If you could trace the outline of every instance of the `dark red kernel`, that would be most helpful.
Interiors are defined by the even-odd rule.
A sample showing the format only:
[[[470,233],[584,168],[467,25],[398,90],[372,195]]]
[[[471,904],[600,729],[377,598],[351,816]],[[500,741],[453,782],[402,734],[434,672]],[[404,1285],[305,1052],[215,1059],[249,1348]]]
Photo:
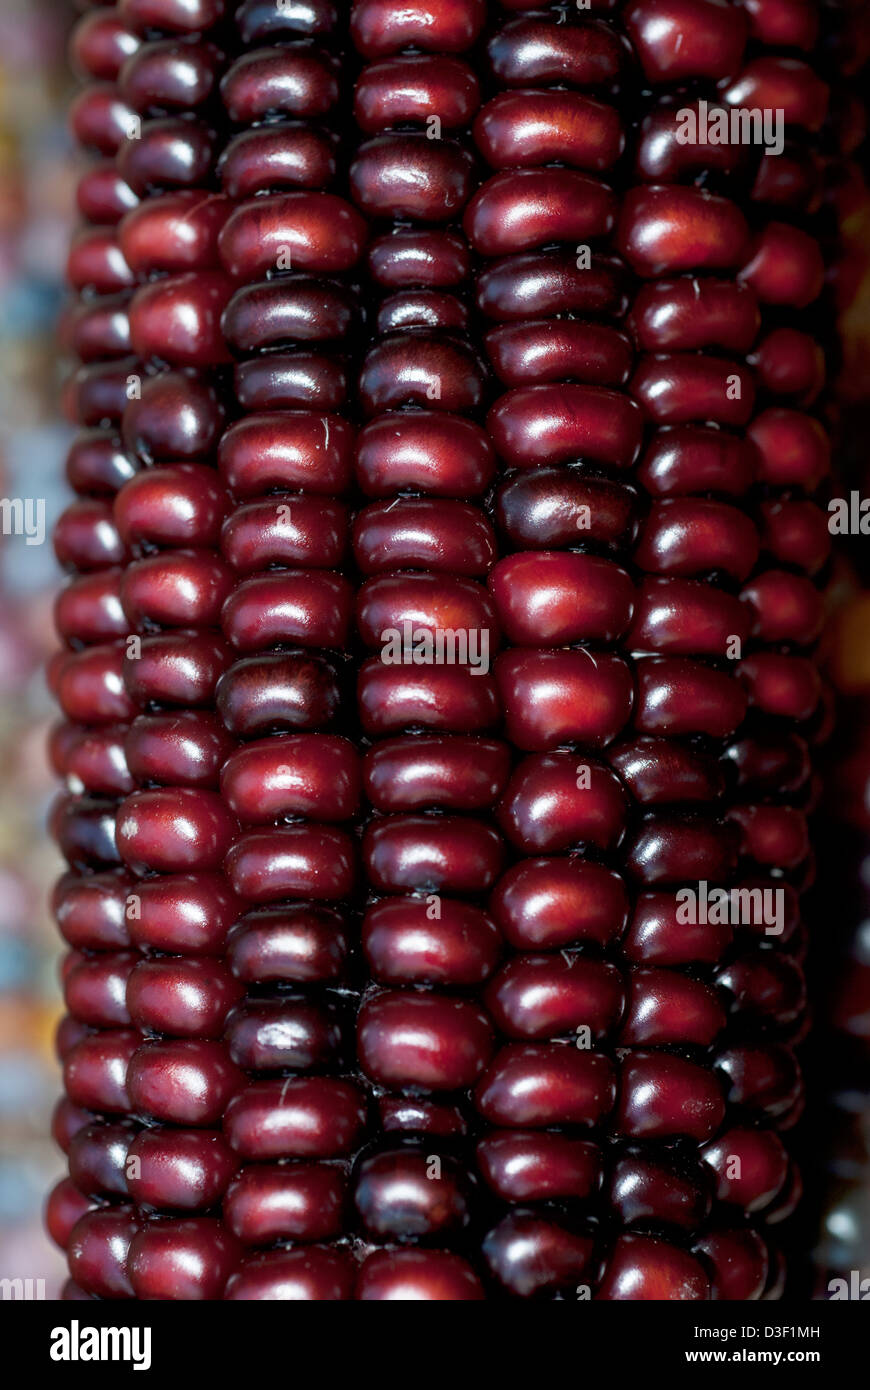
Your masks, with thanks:
[[[744,11],[731,5],[725,0],[631,0],[625,11],[625,22],[647,77],[654,82],[678,82],[693,78],[718,79],[732,75],[741,59],[747,35],[747,20]]]
[[[362,923],[362,945],[373,975],[381,982],[392,985],[417,984],[456,986],[479,984],[491,974],[500,955],[501,939],[498,929],[487,915],[470,905],[445,899],[434,906],[424,898],[408,896],[383,899],[368,910]]]
[[[265,47],[242,53],[228,68],[220,81],[220,93],[228,118],[237,125],[249,125],[280,114],[309,119],[325,115],[337,102],[339,88],[335,62],[324,52],[306,45],[289,44],[285,46]]]
[[[315,1245],[294,1249],[279,1249],[241,1260],[227,1284],[224,1299],[231,1301],[285,1300],[292,1301],[346,1301],[352,1297],[355,1267],[349,1253],[332,1247]]]
[[[386,991],[369,998],[360,1009],[357,1025],[357,1050],[362,1067],[374,1082],[392,1089],[419,1088],[429,1091],[454,1091],[472,1086],[488,1062],[493,1050],[492,1028],[487,1014],[473,1002],[451,995],[405,991]]]
[[[362,1301],[484,1301],[485,1295],[482,1286],[470,1265],[459,1256],[448,1251],[400,1249],[376,1251],[368,1256],[360,1271],[355,1297]]]
[[[245,983],[292,982],[328,982],[341,978],[349,946],[345,921],[340,913],[319,904],[296,903],[280,907],[261,909],[242,918],[234,925],[227,938],[227,959],[236,977]]]
[[[252,902],[269,902],[290,897],[336,900],[346,898],[353,889],[356,868],[353,842],[347,834],[331,826],[299,824],[266,831],[251,831],[237,839],[226,858],[226,873],[234,892]]]
[[[493,1125],[529,1129],[545,1129],[555,1126],[589,1126],[597,1123],[609,1113],[615,1101],[616,1085],[612,1064],[605,1056],[577,1048],[569,1043],[511,1044],[502,1047],[479,1082],[476,1093],[476,1105],[483,1117]]]
[[[495,920],[512,946],[521,950],[554,950],[587,942],[604,945],[621,935],[628,920],[629,905],[626,887],[618,874],[596,863],[572,857],[564,859],[526,858],[511,867],[501,878],[492,896],[491,907]]]
[[[409,47],[443,53],[462,52],[474,43],[484,23],[486,12],[485,0],[415,0],[399,8],[390,0],[356,0],[351,13],[351,37],[359,53],[366,58],[379,58]]]
[[[539,16],[508,21],[488,43],[487,52],[493,76],[500,86],[523,88],[540,84],[554,84],[580,88],[600,86],[610,83],[619,76],[629,54],[628,46],[608,25],[598,22],[572,25],[562,24]]]
[[[130,1246],[128,1264],[130,1281],[139,1300],[201,1301],[219,1299],[239,1259],[240,1246],[217,1219],[201,1217],[184,1220],[151,1221],[135,1235]]]
[[[576,1289],[588,1271],[594,1248],[592,1237],[575,1233],[556,1223],[535,1215],[520,1212],[509,1214],[484,1237],[482,1251],[492,1274],[514,1298],[528,1298],[562,1289]]]
[[[596,1295],[598,1299],[608,1301],[706,1301],[710,1296],[710,1280],[702,1264],[682,1249],[650,1237],[629,1233],[618,1237],[606,1265],[604,1277]]]
[[[428,124],[434,116],[445,129],[465,128],[476,112],[480,102],[479,85],[476,75],[467,63],[452,57],[410,54],[370,63],[364,67],[356,85],[354,97],[354,116],[361,129],[370,135],[404,123]]]

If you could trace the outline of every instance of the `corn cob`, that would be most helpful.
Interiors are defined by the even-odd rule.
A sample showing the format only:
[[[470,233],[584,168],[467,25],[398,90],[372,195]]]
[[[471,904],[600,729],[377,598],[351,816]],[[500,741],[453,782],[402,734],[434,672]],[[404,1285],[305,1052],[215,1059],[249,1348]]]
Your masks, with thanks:
[[[504,486],[516,556],[503,558],[490,575],[502,619],[518,650],[499,659],[508,728],[525,757],[515,771],[501,811],[507,834],[524,855],[503,890],[516,946],[549,945],[553,955],[519,955],[491,986],[497,1021],[511,1038],[484,1080],[478,1102],[490,1124],[510,1131],[482,1141],[494,1186],[509,1203],[573,1195],[574,1168],[548,1170],[527,1129],[567,1123],[597,1126],[612,1142],[588,1156],[590,1189],[598,1180],[615,1229],[566,1228],[545,1212],[513,1210],[483,1242],[493,1272],[516,1297],[588,1281],[598,1298],[758,1298],[775,1281],[766,1243],[751,1224],[733,1223],[731,1214],[771,1209],[788,1181],[787,1156],[774,1130],[749,1127],[728,1101],[778,1117],[793,1110],[798,1083],[793,1056],[781,1046],[802,1015],[803,989],[799,967],[780,949],[728,924],[681,930],[680,890],[736,884],[791,895],[788,883],[746,881],[745,873],[798,870],[808,850],[803,816],[789,806],[741,805],[746,793],[797,790],[807,774],[805,747],[795,735],[737,741],[748,705],[798,721],[810,719],[820,698],[816,673],[801,657],[743,650],[750,639],[779,643],[813,641],[821,618],[816,589],[785,571],[766,571],[742,589],[760,554],[756,530],[741,498],[751,481],[816,485],[820,476],[766,477],[737,433],[752,419],[753,376],[741,362],[712,353],[746,354],[758,333],[759,303],[777,302],[764,279],[767,227],[746,273],[727,279],[748,261],[748,234],[739,209],[725,197],[681,185],[707,151],[676,142],[677,103],[653,100],[628,151],[638,183],[622,201],[615,244],[635,277],[627,326],[639,355],[625,395],[590,381],[585,339],[544,323],[499,326],[490,335],[494,365],[511,389],[491,409],[488,422],[498,453],[515,472]],[[566,133],[565,93],[546,91],[574,61],[571,86],[583,86],[583,33],[537,18],[506,22],[489,49],[507,89],[485,109],[478,126],[484,152],[496,168],[515,159],[516,132],[529,122],[521,173],[496,173],[478,194],[467,219],[475,250],[496,257],[500,291],[517,282],[527,260],[548,242],[585,243],[608,235],[616,212],[606,187],[585,172],[619,155],[617,114],[571,92],[573,127]],[[624,23],[649,84],[725,79],[737,69],[742,43],[740,17],[719,6],[628,5]],[[585,513],[570,514],[588,461],[616,481],[637,457],[642,523],[625,556],[635,573],[581,545]],[[569,849],[579,839],[605,855],[619,848],[619,892],[632,894],[627,935],[618,911],[605,924],[606,964],[554,954],[586,943],[569,915],[586,861],[530,857]],[[824,453],[814,421],[773,410],[748,430],[764,462],[765,430],[794,429],[808,452]],[[814,243],[785,227],[808,264],[809,285],[783,291],[780,301],[800,307],[820,291]],[[763,1013],[771,1040],[751,1050],[725,1033],[727,1003],[736,1023]],[[519,1151],[541,1165],[540,1187],[511,1188],[508,1160]],[[604,640],[631,654],[634,691],[622,657],[583,648],[535,653],[527,648]],[[577,1054],[537,1041],[576,1029],[604,1047]],[[763,689],[769,669],[801,692],[783,709]],[[744,1074],[752,1068],[779,1072],[771,1095],[754,1097]],[[548,892],[553,921],[525,923],[526,907]],[[768,757],[778,765],[766,786],[752,776]],[[543,621],[538,596],[548,585],[554,597]],[[577,762],[582,753],[601,748],[606,760]],[[536,171],[555,157],[573,168]],[[504,300],[489,296],[496,321]],[[663,35],[681,34],[679,52]]]
[[[815,240],[795,223],[819,202],[816,142],[829,92],[810,64],[820,42],[815,5],[638,0],[581,11],[514,0],[356,0],[346,28],[336,5],[123,0],[80,21],[73,49],[93,83],[74,107],[73,130],[105,158],[81,183],[86,229],[70,256],[71,281],[86,297],[70,317],[70,342],[83,360],[68,397],[88,435],[73,446],[69,479],[85,496],[58,528],[60,558],[85,574],[62,597],[56,685],[67,720],[53,746],[71,788],[54,821],[71,869],[58,891],[58,918],[69,944],[66,1098],[57,1116],[72,1170],[51,1201],[51,1231],[70,1253],[70,1297],[384,1299],[750,1299],[779,1297],[785,1272],[773,1233],[797,1202],[801,1181],[782,1139],[801,1113],[802,1084],[794,1050],[806,1021],[798,895],[813,876],[806,816],[815,803],[809,751],[827,732],[825,695],[813,657],[830,536],[814,496],[828,472],[827,437],[814,414],[825,371],[814,333],[825,264]],[[707,104],[785,110],[782,155],[678,136],[687,113],[699,129]],[[429,656],[448,635],[465,639],[464,657]],[[723,888],[730,911],[705,910]],[[340,94],[356,73],[353,112]]]
[[[246,414],[223,435],[217,460],[236,504],[224,530],[224,546],[237,570],[237,586],[224,611],[224,630],[238,657],[218,688],[218,707],[241,744],[222,772],[222,790],[243,828],[226,863],[234,887],[251,909],[232,930],[230,950],[235,969],[252,991],[226,1023],[232,1058],[250,1077],[226,1111],[224,1129],[240,1167],[222,1205],[224,1220],[248,1251],[226,1289],[229,1299],[276,1297],[346,1298],[352,1288],[352,1260],[331,1239],[342,1236],[349,1153],[364,1130],[364,1096],[354,1080],[342,1077],[351,1054],[346,1037],[355,999],[344,983],[352,928],[342,902],[354,893],[356,846],[344,827],[357,814],[360,760],[355,745],[340,734],[321,730],[341,726],[342,662],[346,662],[353,596],[348,580],[349,514],[342,497],[350,483],[352,434],[346,418],[347,377],[339,346],[357,325],[358,297],[353,282],[363,245],[364,223],[347,201],[326,190],[334,178],[335,136],[320,123],[333,121],[343,70],[332,5],[276,17],[260,4],[240,8],[236,19],[249,50],[230,65],[223,81],[224,104],[238,131],[222,158],[224,187],[240,200],[220,239],[221,259],[240,287],[228,306],[223,322],[238,361],[235,392]],[[281,122],[257,127],[267,110]],[[258,1250],[292,1240],[292,1248]]]
[[[71,49],[78,72],[92,80],[73,106],[70,125],[77,142],[100,157],[80,179],[77,202],[85,224],[70,250],[67,279],[77,296],[62,326],[62,341],[81,363],[65,385],[65,411],[78,430],[67,455],[67,478],[77,497],[56,526],[54,547],[61,564],[75,575],[58,597],[55,618],[62,645],[48,676],[66,722],[56,728],[51,741],[52,763],[68,788],[57,804],[51,828],[70,867],[55,886],[52,906],[69,952],[62,964],[67,1015],[60,1025],[56,1046],[64,1066],[65,1096],[56,1108],[52,1133],[69,1160],[70,1177],[58,1184],[49,1198],[46,1221],[54,1240],[67,1248],[73,1228],[81,1231],[80,1260],[94,1280],[94,1291],[105,1296],[128,1289],[124,1269],[104,1270],[105,1241],[116,1235],[128,1242],[131,1222],[123,1163],[135,1130],[126,1113],[125,1070],[138,1040],[125,1005],[126,982],[137,958],[125,916],[126,899],[134,881],[121,865],[115,834],[119,805],[134,786],[126,761],[125,741],[136,710],[122,680],[127,624],[120,596],[128,552],[113,515],[113,499],[138,466],[125,452],[120,435],[127,379],[140,368],[132,352],[128,314],[134,278],[117,241],[117,223],[139,200],[116,172],[114,159],[132,116],[116,85],[120,67],[139,45],[111,8],[81,20]]]
[[[379,499],[360,510],[353,535],[358,570],[357,632],[369,655],[360,668],[358,700],[363,735],[370,741],[363,763],[365,793],[373,812],[361,844],[369,900],[360,933],[371,984],[359,1013],[356,1038],[358,1062],[373,1085],[373,1142],[355,1164],[354,1203],[367,1247],[356,1290],[358,1298],[483,1298],[475,1268],[460,1254],[475,1223],[476,1184],[469,1168],[469,1107],[459,1097],[473,1085],[492,1049],[492,1024],[475,993],[496,963],[500,934],[482,904],[502,865],[503,848],[491,810],[506,780],[510,756],[504,741],[487,736],[499,720],[495,682],[474,639],[496,642],[493,605],[482,582],[495,557],[495,534],[480,502],[494,471],[493,451],[478,418],[485,389],[483,365],[468,338],[469,251],[459,223],[473,186],[469,126],[479,104],[479,81],[463,56],[480,30],[481,6],[461,6],[424,31],[412,13],[396,28],[391,7],[359,5],[351,13],[351,37],[363,63],[355,90],[355,115],[362,137],[350,170],[350,187],[360,209],[380,227],[369,254],[370,276],[380,296],[359,377],[358,400],[363,421],[357,444],[357,481],[362,494]],[[425,647],[449,633],[467,638],[439,664],[427,663]]]

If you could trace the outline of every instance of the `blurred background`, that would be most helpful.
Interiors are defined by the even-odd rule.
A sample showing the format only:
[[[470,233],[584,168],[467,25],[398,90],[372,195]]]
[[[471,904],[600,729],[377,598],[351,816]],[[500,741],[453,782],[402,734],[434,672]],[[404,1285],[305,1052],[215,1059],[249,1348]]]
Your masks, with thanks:
[[[0,1277],[45,1279],[46,1298],[56,1297],[64,1276],[63,1261],[41,1229],[44,1194],[64,1170],[49,1133],[51,1111],[61,1086],[52,1040],[61,1011],[57,972],[61,946],[47,908],[48,891],[61,866],[44,828],[55,787],[48,770],[44,743],[54,716],[42,672],[53,647],[52,601],[59,582],[49,530],[68,499],[62,466],[70,430],[57,419],[61,370],[55,326],[63,300],[62,282],[78,166],[63,118],[74,86],[66,66],[65,41],[74,16],[72,0],[0,0],[0,496],[46,499],[46,540],[29,546],[24,537],[0,536]],[[817,1020],[811,1072],[815,1089],[804,1140],[808,1189],[801,1239],[815,1261],[802,1274],[797,1297],[826,1298],[830,1277],[855,1269],[870,1278],[870,538],[857,537],[834,569],[827,657],[844,716],[826,762],[819,886],[809,922]],[[844,256],[832,283],[845,339],[833,422],[841,440],[840,492],[853,486],[870,497],[866,442],[870,434],[870,201],[860,177],[859,149],[830,196],[845,227]]]
[[[62,1172],[61,1157],[48,1136],[51,1110],[60,1088],[52,1037],[60,1012],[57,975],[58,937],[47,908],[48,888],[58,872],[59,858],[45,832],[46,815],[55,789],[47,765],[44,740],[54,716],[43,676],[45,660],[53,648],[52,601],[59,580],[48,529],[68,498],[62,470],[69,429],[58,421],[59,375],[55,326],[62,300],[62,278],[73,214],[76,165],[63,117],[72,85],[64,50],[72,15],[67,0],[0,0],[0,496],[46,499],[46,540],[29,546],[23,536],[0,535],[0,1277],[44,1278],[46,1297],[56,1297],[63,1275],[63,1260],[41,1229],[44,1194]]]

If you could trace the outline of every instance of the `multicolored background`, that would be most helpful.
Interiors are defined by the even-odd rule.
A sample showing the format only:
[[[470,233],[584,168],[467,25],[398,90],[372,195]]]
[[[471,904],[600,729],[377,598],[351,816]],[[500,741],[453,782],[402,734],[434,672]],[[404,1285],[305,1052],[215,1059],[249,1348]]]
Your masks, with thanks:
[[[0,1277],[44,1277],[46,1297],[57,1297],[64,1262],[41,1229],[41,1210],[45,1192],[61,1172],[61,1157],[46,1134],[60,1079],[53,1051],[53,1035],[60,1011],[57,971],[59,945],[47,906],[47,890],[58,869],[58,857],[46,835],[45,822],[54,789],[45,754],[46,733],[54,717],[42,673],[46,657],[53,647],[52,602],[58,576],[50,542],[28,546],[23,537],[0,536]],[[72,218],[76,165],[63,117],[71,82],[66,66],[65,46],[72,10],[61,0],[0,0],[0,496],[45,498],[47,527],[67,502],[62,466],[69,429],[58,421],[59,366],[54,326],[62,300],[63,269]]]

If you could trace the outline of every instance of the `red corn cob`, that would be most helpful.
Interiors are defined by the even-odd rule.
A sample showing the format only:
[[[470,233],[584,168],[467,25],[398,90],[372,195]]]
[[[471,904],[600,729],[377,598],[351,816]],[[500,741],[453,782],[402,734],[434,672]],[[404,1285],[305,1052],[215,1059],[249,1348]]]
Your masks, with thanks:
[[[637,0],[582,13],[515,0],[356,0],[345,20],[331,3],[126,0],[80,21],[72,51],[91,83],[73,108],[73,130],[103,158],[82,181],[67,339],[83,363],[66,394],[82,427],[67,469],[79,494],[55,537],[60,560],[78,574],[59,603],[57,767],[70,786],[54,825],[72,867],[56,894],[68,961],[67,1092],[56,1121],[71,1167],[52,1200],[52,1232],[70,1251],[71,1297],[283,1299],[750,1299],[778,1297],[785,1277],[775,1234],[801,1189],[786,1141],[803,1103],[795,1051],[806,1025],[799,898],[814,872],[806,819],[816,800],[810,753],[827,732],[826,701],[814,659],[829,538],[815,495],[828,474],[828,440],[813,412],[825,380],[817,339],[824,260],[801,218],[817,209],[829,84],[813,70],[822,42],[815,5]],[[677,136],[704,102],[785,112],[783,154]],[[775,919],[684,914],[720,888],[777,908]]]
[[[356,848],[344,825],[356,815],[360,783],[358,751],[340,730],[353,592],[346,578],[350,517],[343,498],[351,478],[352,433],[346,418],[347,378],[340,344],[356,327],[359,310],[353,282],[365,239],[365,224],[346,200],[327,190],[334,178],[336,136],[328,129],[342,74],[332,6],[310,7],[311,22],[267,14],[268,6],[246,5],[235,18],[248,49],[229,66],[222,83],[223,106],[238,129],[220,158],[223,187],[239,201],[219,240],[221,262],[237,284],[222,323],[237,360],[234,391],[244,415],[223,433],[217,463],[235,502],[222,536],[223,551],[236,572],[236,587],[224,607],[223,624],[235,661],[219,684],[216,700],[224,723],[241,742],[222,770],[221,791],[243,827],[226,861],[231,883],[250,908],[233,929],[228,945],[235,975],[254,991],[232,1012],[225,1031],[231,1055],[249,1078],[225,1113],[224,1130],[240,1165],[223,1203],[223,1221],[248,1250],[227,1287],[226,1298],[348,1298],[353,1268],[346,1250],[328,1244],[343,1233],[349,1152],[363,1130],[364,1096],[354,1081],[342,1077],[348,1058],[348,996],[341,989],[352,931],[343,902],[354,892]],[[267,111],[278,123],[258,125]]]
[[[623,730],[633,707],[633,681],[625,659],[599,647],[622,637],[632,615],[633,585],[617,557],[632,532],[636,493],[621,480],[639,450],[641,411],[622,391],[633,355],[628,338],[612,322],[623,301],[615,266],[591,257],[590,243],[607,237],[614,217],[614,194],[591,171],[607,176],[625,141],[617,108],[585,94],[587,55],[573,53],[577,36],[610,37],[607,29],[561,30],[548,20],[506,19],[491,35],[486,52],[499,90],[478,115],[474,131],[479,150],[493,170],[471,202],[464,224],[476,252],[497,259],[477,277],[478,305],[490,323],[484,344],[504,393],[493,404],[486,422],[504,469],[494,497],[504,551],[488,581],[509,647],[497,658],[495,672],[508,735],[519,756],[497,813],[506,838],[520,856],[495,887],[492,910],[512,950],[484,995],[503,1040],[474,1095],[485,1128],[476,1148],[483,1181],[508,1212],[483,1235],[482,1250],[490,1275],[504,1292],[517,1298],[588,1286],[594,1266],[594,1235],[581,1213],[602,1187],[604,1161],[599,1136],[615,1101],[615,1070],[607,1051],[625,1009],[625,983],[619,970],[600,954],[624,929],[628,906],[625,881],[596,856],[615,849],[624,832],[625,791],[597,754]],[[549,87],[558,72],[536,71],[529,35],[555,49],[558,69],[571,80],[569,91]],[[599,55],[613,81],[624,62],[615,36]],[[592,856],[558,857],[578,842],[586,842]],[[584,521],[594,548],[582,553]],[[593,468],[563,467],[582,456]],[[589,320],[605,312],[611,323]],[[564,310],[584,317],[554,317]]]
[[[219,772],[233,744],[213,710],[214,687],[230,656],[220,629],[221,608],[232,587],[232,572],[216,550],[229,499],[210,459],[223,416],[213,374],[228,359],[219,318],[232,286],[218,265],[216,238],[231,209],[227,198],[211,193],[212,138],[198,108],[215,92],[224,55],[208,38],[180,49],[177,38],[145,36],[149,16],[132,5],[124,16],[144,40],[121,72],[120,88],[141,122],[118,155],[118,167],[144,200],[120,225],[120,243],[138,283],[130,308],[131,339],[147,368],[140,392],[123,413],[124,443],[147,467],[117,495],[116,515],[136,556],[125,574],[125,612],[139,639],[124,676],[140,710],[128,737],[128,757],[138,788],[123,806],[117,834],[122,858],[137,874],[133,934],[143,956],[128,981],[127,1001],[132,1021],[144,1036],[128,1065],[127,1086],[132,1110],[146,1123],[128,1152],[127,1191],[137,1210],[137,1226],[125,1265],[133,1297],[218,1297],[236,1261],[237,1245],[212,1216],[200,1216],[218,1203],[234,1170],[233,1155],[219,1133],[223,1111],[243,1079],[221,1039],[224,1017],[241,992],[220,957],[227,929],[241,909],[221,868],[237,824],[219,793]],[[153,1213],[174,1213],[171,1220],[156,1221]],[[196,113],[189,123],[174,113]]]
[[[522,553],[499,561],[490,580],[513,651],[498,659],[508,732],[528,757],[515,770],[500,813],[515,848],[532,857],[586,842],[593,855],[620,850],[619,909],[605,924],[610,963],[589,959],[575,904],[591,865],[586,858],[520,860],[498,892],[517,947],[548,945],[552,954],[520,954],[491,983],[488,1003],[509,1038],[477,1092],[482,1115],[499,1131],[477,1148],[489,1183],[514,1209],[483,1241],[491,1270],[515,1297],[586,1283],[597,1298],[756,1298],[777,1289],[776,1268],[755,1218],[782,1219],[798,1195],[778,1133],[799,1113],[799,1079],[787,1043],[800,1032],[804,986],[795,954],[793,886],[806,876],[807,743],[792,729],[811,722],[819,701],[818,676],[798,649],[818,636],[822,605],[809,579],[757,563],[760,546],[751,511],[737,506],[750,483],[765,484],[769,514],[782,487],[815,489],[826,469],[824,435],[813,419],[776,405],[756,415],[745,443],[735,434],[753,419],[753,375],[737,356],[751,349],[768,304],[804,308],[822,288],[817,250],[805,233],[766,219],[769,194],[755,184],[762,217],[753,253],[742,213],[726,198],[682,186],[699,152],[675,142],[675,107],[664,101],[643,118],[631,156],[640,185],[623,198],[615,244],[644,284],[634,292],[628,327],[637,350],[628,398],[598,386],[603,358],[588,359],[586,338],[559,323],[499,327],[487,339],[494,366],[511,389],[490,411],[488,426],[509,475],[501,501],[509,539]],[[543,88],[495,98],[477,122],[481,149],[495,166],[511,160],[527,119],[522,172],[495,174],[474,199],[465,222],[476,251],[499,256],[499,288],[512,286],[543,243],[606,236],[611,214],[603,185],[569,199],[566,183],[586,173],[525,170],[555,157],[581,169],[602,167],[596,139],[606,117],[575,93],[571,139],[564,130],[564,94]],[[758,105],[773,106],[773,83],[803,77],[777,58],[740,74],[742,15],[723,6],[640,3],[626,10],[628,32],[648,81],[735,78],[723,101],[751,86]],[[625,470],[641,443],[639,404],[647,425],[638,479],[650,499],[631,551],[636,581],[610,557],[582,552],[589,523],[576,501],[590,469]],[[516,86],[581,77],[581,32],[538,21],[508,22],[489,45],[493,62]],[[593,1245],[591,1230],[526,1206],[533,1199],[587,1197],[597,1182],[601,1153],[588,1144],[584,1174],[530,1129],[589,1124],[615,1141],[604,1163],[601,1198],[624,1231]],[[685,930],[675,890],[701,882],[776,891],[789,905],[787,929],[765,943],[760,921]],[[822,383],[811,337],[763,338],[754,359],[767,391],[812,399]],[[813,78],[787,110],[788,123],[815,125],[827,91]],[[561,1036],[576,1028],[608,1050],[573,1053]],[[584,644],[617,641],[633,658],[634,689],[623,659]],[[496,320],[504,316],[483,272],[478,302]],[[635,895],[627,934],[615,953],[626,886]],[[520,1152],[535,1178],[517,1187],[508,1176]],[[740,1029],[762,1027],[761,1045],[740,1044]],[[537,41],[525,69],[523,43],[533,24]],[[611,112],[612,158],[618,153],[618,117]],[[605,744],[608,768],[586,756]],[[615,333],[608,371],[620,362]],[[527,647],[585,645],[533,653]],[[735,1207],[753,1223],[734,1226]],[[678,969],[705,964],[704,977]]]
[[[53,906],[61,933],[71,949],[62,967],[68,1014],[57,1035],[67,1093],[56,1109],[53,1134],[69,1157],[70,1177],[54,1188],[46,1214],[51,1235],[69,1254],[72,1274],[89,1267],[94,1292],[106,1296],[132,1294],[124,1267],[111,1255],[128,1241],[133,1228],[133,1211],[126,1203],[125,1157],[134,1133],[125,1086],[126,1066],[138,1042],[125,1003],[126,982],[137,959],[126,916],[127,897],[135,882],[122,865],[116,843],[116,820],[121,801],[134,787],[126,756],[126,738],[136,709],[122,681],[128,626],[122,604],[123,567],[130,555],[113,513],[113,496],[135,473],[138,463],[125,454],[119,432],[127,379],[139,369],[131,347],[128,309],[133,278],[119,245],[116,223],[138,198],[114,172],[113,156],[130,117],[117,86],[118,72],[139,42],[111,11],[81,19],[72,43],[78,72],[94,81],[73,106],[72,129],[79,143],[105,156],[79,180],[79,206],[86,223],[69,253],[69,280],[77,295],[61,330],[65,345],[82,364],[66,383],[66,412],[79,429],[67,457],[67,478],[77,496],[55,528],[55,549],[61,564],[75,575],[58,598],[55,621],[65,648],[56,658],[49,676],[65,720],[52,739],[52,761],[68,788],[57,804],[52,828],[70,867],[55,887]]]
[[[504,852],[491,809],[506,780],[510,756],[503,741],[487,736],[499,718],[489,653],[499,643],[492,604],[481,581],[495,558],[494,530],[479,503],[494,470],[493,448],[472,415],[480,411],[485,385],[482,365],[467,336],[469,251],[458,224],[473,185],[468,128],[480,102],[478,80],[463,56],[478,35],[483,7],[462,6],[423,29],[406,9],[407,30],[396,24],[397,7],[362,3],[351,12],[351,37],[364,62],[355,90],[355,117],[365,133],[350,169],[350,188],[360,210],[386,226],[369,248],[369,272],[379,298],[359,376],[358,399],[363,418],[356,454],[357,484],[369,502],[355,519],[354,550],[360,577],[355,621],[367,655],[359,672],[358,701],[363,733],[372,741],[363,763],[365,793],[374,811],[361,843],[370,898],[362,922],[362,946],[372,983],[358,1014],[356,1044],[360,1066],[373,1084],[377,1126],[355,1167],[353,1194],[357,1220],[371,1247],[360,1269],[357,1298],[483,1298],[473,1267],[455,1251],[466,1242],[477,1196],[467,1161],[468,1107],[455,1097],[473,1085],[492,1052],[492,1023],[469,989],[481,989],[500,952],[499,933],[480,901],[499,873]],[[414,653],[445,638],[454,643],[443,664],[415,661]],[[424,1245],[402,1249],[411,1236]]]

